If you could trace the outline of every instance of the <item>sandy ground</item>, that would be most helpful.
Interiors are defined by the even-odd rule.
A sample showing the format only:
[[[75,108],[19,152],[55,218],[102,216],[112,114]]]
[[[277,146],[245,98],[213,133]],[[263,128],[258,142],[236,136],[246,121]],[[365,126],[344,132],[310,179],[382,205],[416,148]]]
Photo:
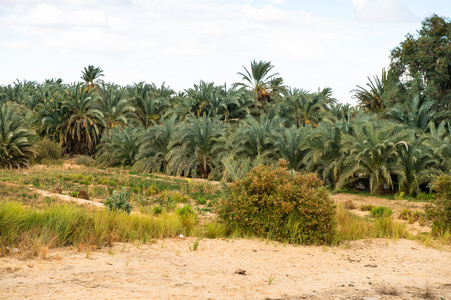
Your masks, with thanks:
[[[195,238],[160,239],[149,244],[116,244],[112,247],[107,246],[91,251],[66,248],[49,250],[46,257],[26,259],[21,254],[0,258],[0,299],[367,299],[421,299],[427,291],[437,299],[451,299],[451,252],[440,249],[427,248],[417,242],[406,240],[361,240],[333,247],[311,246],[292,246],[270,241],[238,239],[203,239],[199,242],[197,251],[191,251]],[[245,274],[236,274],[236,270],[244,270]],[[383,293],[399,294],[394,296]]]

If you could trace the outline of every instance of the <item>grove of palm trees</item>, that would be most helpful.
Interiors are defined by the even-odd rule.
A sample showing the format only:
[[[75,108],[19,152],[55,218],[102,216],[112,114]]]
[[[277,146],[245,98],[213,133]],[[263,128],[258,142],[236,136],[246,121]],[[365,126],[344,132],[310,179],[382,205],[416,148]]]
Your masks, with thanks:
[[[383,69],[381,77],[376,76],[365,86],[358,86],[352,92],[358,103],[357,107],[338,103],[329,87],[310,92],[298,87],[287,87],[271,62],[254,60],[240,73],[242,81],[229,86],[201,81],[190,88],[177,92],[164,83],[159,85],[142,82],[123,86],[103,82],[99,78],[104,75],[100,67],[89,66],[82,71],[82,82],[67,84],[60,79],[39,83],[32,81],[20,81],[0,87],[1,166],[10,168],[25,167],[46,156],[47,147],[35,147],[40,140],[46,139],[46,145],[61,146],[64,156],[89,155],[103,165],[128,167],[140,172],[163,172],[169,174],[231,181],[244,175],[253,165],[274,163],[281,159],[286,160],[291,170],[314,172],[333,190],[360,188],[375,193],[404,193],[410,195],[428,192],[438,174],[449,174],[451,167],[451,55],[450,42],[451,22],[447,19],[434,15],[425,20],[417,35],[411,35],[391,52],[391,63],[387,71]]]

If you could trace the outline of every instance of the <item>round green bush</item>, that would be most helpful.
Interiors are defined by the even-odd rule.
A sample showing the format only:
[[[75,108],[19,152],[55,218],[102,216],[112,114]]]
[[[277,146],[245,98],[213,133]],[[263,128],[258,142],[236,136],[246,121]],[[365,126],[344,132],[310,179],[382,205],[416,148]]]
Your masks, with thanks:
[[[335,220],[335,205],[329,197],[329,193],[315,174],[306,174],[294,173],[288,170],[286,162],[280,161],[278,167],[274,168],[261,165],[252,169],[244,179],[235,181],[230,187],[230,195],[219,202],[219,215],[230,230],[238,229],[250,234],[281,241],[286,241],[292,243],[313,244],[329,244],[334,241],[336,229]]]

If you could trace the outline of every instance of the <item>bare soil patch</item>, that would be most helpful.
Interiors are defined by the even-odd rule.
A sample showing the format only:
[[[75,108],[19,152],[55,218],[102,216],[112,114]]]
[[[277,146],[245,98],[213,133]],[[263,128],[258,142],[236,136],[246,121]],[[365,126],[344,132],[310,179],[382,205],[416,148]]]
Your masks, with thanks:
[[[431,249],[409,240],[361,240],[335,247],[305,246],[295,246],[259,240],[231,239],[201,240],[197,251],[190,251],[189,245],[194,244],[195,238],[159,240],[149,244],[118,244],[91,252],[67,248],[50,250],[45,259],[23,260],[18,256],[0,258],[0,299],[202,299],[401,299],[421,299],[427,290],[437,298],[451,299],[451,252],[447,249]],[[381,287],[386,289],[392,287],[398,291],[400,295],[386,295],[381,292]],[[245,274],[237,274],[238,269],[245,271]]]

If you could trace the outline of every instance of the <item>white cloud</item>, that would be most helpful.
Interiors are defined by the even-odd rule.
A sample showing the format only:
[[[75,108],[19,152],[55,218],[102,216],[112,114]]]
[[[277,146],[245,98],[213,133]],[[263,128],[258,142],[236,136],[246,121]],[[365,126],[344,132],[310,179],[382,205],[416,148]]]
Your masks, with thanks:
[[[401,0],[352,0],[357,18],[361,20],[366,22],[385,23],[399,23],[418,22],[418,19],[402,4]]]
[[[29,43],[28,43],[24,41],[6,41],[6,46],[11,49],[24,49],[29,47],[30,46]]]

